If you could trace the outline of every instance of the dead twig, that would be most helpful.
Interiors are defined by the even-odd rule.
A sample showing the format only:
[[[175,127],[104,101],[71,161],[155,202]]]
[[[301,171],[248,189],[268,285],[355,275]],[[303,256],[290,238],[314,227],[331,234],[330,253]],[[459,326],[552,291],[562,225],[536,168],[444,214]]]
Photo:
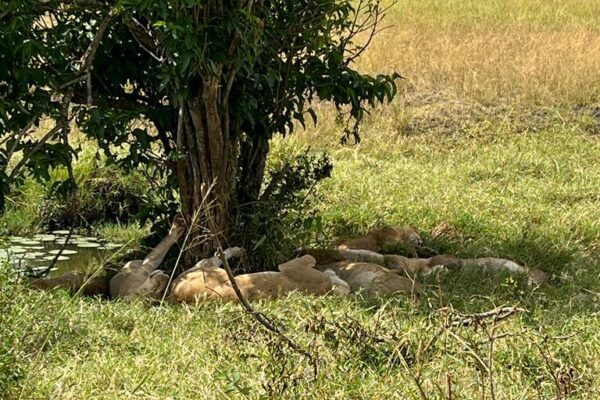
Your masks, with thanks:
[[[12,170],[9,176],[9,180],[13,180],[18,174],[21,169],[26,165],[29,160],[31,156],[38,152],[45,144],[49,140],[53,138],[58,134],[62,127],[58,124],[46,134],[36,144],[27,154],[27,155],[22,158]]]
[[[490,387],[490,395],[492,400],[496,400],[495,390],[493,370],[493,364],[494,358],[493,354],[494,350],[495,334],[497,318],[495,317],[492,322],[491,328],[489,330],[485,326],[485,332],[489,339],[488,360],[488,376]]]
[[[259,202],[266,202],[270,197],[273,193],[277,187],[277,186],[281,181],[291,170],[291,166],[288,162],[283,167],[272,176],[271,180],[268,185],[259,199]]]
[[[553,368],[552,363],[548,356],[544,351],[544,350],[539,344],[534,342],[534,344],[538,349],[541,355],[545,362],[546,366],[548,369],[548,371],[552,378],[556,388],[556,399],[561,399],[561,392],[562,392],[560,383],[557,378],[553,371]]]
[[[72,224],[70,228],[69,232],[64,242],[59,250],[50,263],[40,274],[42,276],[46,276],[52,269],[63,253],[71,238],[74,230],[74,225]]]
[[[220,246],[217,251],[219,257],[226,272],[230,282],[240,302],[246,311],[256,319],[263,326],[270,331],[276,334],[292,349],[307,358],[313,367],[314,378],[316,379],[318,372],[318,366],[317,361],[313,355],[306,350],[302,348],[283,333],[280,328],[276,326],[274,322],[261,312],[255,310],[241,292],[236,281],[227,259]]]
[[[503,320],[519,312],[526,312],[527,310],[513,306],[511,307],[499,307],[495,309],[488,311],[480,313],[468,315],[461,318],[455,319],[448,324],[448,327],[464,327],[471,326],[475,324],[481,324],[485,320],[489,318],[493,318],[493,323]]]

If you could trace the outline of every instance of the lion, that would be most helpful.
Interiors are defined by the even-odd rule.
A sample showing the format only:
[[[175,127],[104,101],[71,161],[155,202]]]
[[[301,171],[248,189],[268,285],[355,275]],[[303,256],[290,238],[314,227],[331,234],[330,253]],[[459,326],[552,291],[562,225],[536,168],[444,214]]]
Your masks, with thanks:
[[[315,269],[316,261],[311,255],[305,255],[282,264],[278,265],[278,271],[269,271],[243,274],[235,277],[235,282],[243,297],[249,301],[268,298],[272,299],[294,291],[316,295],[324,295],[332,292],[343,294],[351,291],[346,283],[335,276],[334,271],[324,272]],[[168,300],[173,303],[180,303],[191,302],[204,298],[225,301],[237,300],[237,295],[225,270],[220,268],[220,263],[214,257],[211,261],[184,272],[175,279],[171,285]],[[241,250],[229,249],[229,257]]]
[[[217,298],[221,300],[235,300],[237,296],[225,270],[221,269],[221,258],[217,256],[202,260],[193,267],[179,275],[169,287],[169,276],[158,268],[166,254],[182,235],[185,229],[183,219],[176,218],[168,234],[144,260],[131,260],[108,282],[104,279],[104,288],[111,298],[130,300],[134,298],[157,299],[168,294],[167,300],[173,303],[191,302],[198,298]],[[308,255],[287,262],[279,266],[279,272],[261,272],[236,276],[235,280],[244,297],[250,300],[261,298],[274,298],[293,291],[322,295],[329,293],[346,294],[350,292],[350,287],[331,270],[322,272],[314,269],[316,262],[314,258]],[[92,281],[94,285],[85,284],[86,276],[78,272],[71,272],[57,278],[32,280],[32,285],[41,289],[64,288],[73,293],[83,290],[83,295],[97,290],[101,278]],[[243,254],[243,249],[235,247],[224,250],[225,260]]]
[[[440,255],[425,259],[412,259],[401,256],[391,255],[384,256],[386,267],[404,274],[413,276],[420,275],[425,276],[440,269],[455,269],[465,267],[476,267],[481,268],[485,271],[490,271],[495,272],[504,271],[513,274],[524,275],[528,276],[528,285],[538,285],[548,281],[548,275],[540,269],[523,266],[513,261],[501,258],[489,257],[462,259],[449,255]]]
[[[360,237],[346,240],[339,242],[336,247],[339,250],[367,250],[375,252],[380,252],[385,246],[402,245],[406,245],[416,247],[422,243],[422,239],[418,232],[415,228],[404,228],[396,226],[388,226],[379,228],[372,230],[365,235]]]
[[[350,291],[355,292],[363,291],[375,295],[414,294],[420,290],[419,284],[415,281],[392,271],[380,265],[367,262],[342,261],[333,264],[329,264],[317,267],[317,269],[325,271],[330,271],[348,284]]]
[[[489,257],[463,259],[450,255],[439,255],[428,258],[410,258],[398,255],[385,255],[369,250],[359,250],[308,249],[300,251],[300,254],[309,254],[315,257],[318,265],[325,265],[342,262],[368,263],[378,265],[386,268],[391,272],[415,279],[419,275],[424,276],[445,269],[456,269],[469,266],[482,268],[486,271],[505,271],[510,273],[528,275],[528,284],[537,285],[545,282],[549,279],[546,273],[536,268],[529,268],[518,264],[513,261],[501,258]]]
[[[141,296],[144,297],[157,298],[163,295],[164,291],[168,285],[169,277],[163,271],[157,270],[169,250],[179,239],[185,231],[185,223],[183,218],[179,214],[174,220],[170,229],[167,235],[148,255],[144,260],[137,260],[129,261],[110,281],[110,296],[114,299],[130,299]]]
[[[81,272],[70,271],[59,277],[46,279],[29,279],[27,283],[33,287],[42,290],[64,289],[73,294],[81,294],[85,296],[97,296],[108,297],[109,293],[109,283],[107,277],[102,277],[88,276]]]
[[[509,260],[491,257],[462,259],[449,255],[439,255],[428,258],[410,258],[399,255],[377,253],[381,248],[390,245],[405,244],[416,246],[421,245],[421,237],[414,228],[384,227],[373,230],[364,236],[339,243],[336,249],[308,249],[297,252],[297,258],[280,265],[279,270],[239,275],[234,279],[243,296],[250,300],[262,298],[274,298],[286,293],[297,291],[319,295],[330,293],[345,295],[352,291],[365,291],[375,294],[387,295],[397,293],[411,294],[419,291],[420,287],[415,281],[418,275],[425,276],[439,270],[473,266],[480,267],[486,270],[501,270],[528,275],[530,284],[539,284],[547,281],[547,275],[538,269],[525,267]],[[237,296],[225,270],[221,269],[222,261],[218,256],[202,260],[192,268],[182,273],[169,285],[169,276],[157,269],[172,245],[176,243],[184,231],[183,219],[177,216],[168,234],[154,250],[143,260],[129,261],[119,273],[112,278],[109,285],[111,297],[129,299],[136,297],[157,298],[162,295],[173,303],[189,302],[201,298],[235,300]],[[46,289],[57,287],[65,288],[74,293],[80,290],[86,278],[81,273],[69,273],[59,278],[32,281],[32,285]],[[83,293],[101,292],[102,283],[98,278],[93,281]],[[234,247],[225,250],[223,256],[227,259],[241,255],[244,249]]]

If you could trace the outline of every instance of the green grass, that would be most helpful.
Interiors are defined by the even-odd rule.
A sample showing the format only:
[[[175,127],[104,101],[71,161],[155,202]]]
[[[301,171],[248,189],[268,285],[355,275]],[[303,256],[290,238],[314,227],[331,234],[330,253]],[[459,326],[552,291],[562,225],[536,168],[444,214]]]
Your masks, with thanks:
[[[7,209],[0,217],[0,233],[4,235],[31,235],[39,232],[42,228],[42,220],[41,216],[44,202],[45,192],[44,186],[32,180],[28,179],[19,189],[19,196],[9,197],[7,203]]]
[[[402,83],[401,94],[394,103],[372,113],[363,126],[363,141],[357,146],[339,146],[341,131],[329,106],[320,105],[320,126],[272,142],[272,159],[285,159],[310,145],[314,151],[329,150],[335,163],[333,177],[319,185],[318,208],[323,219],[325,237],[350,236],[386,223],[418,226],[431,247],[460,256],[500,256],[550,272],[552,279],[540,288],[528,287],[520,277],[486,275],[470,269],[424,280],[424,293],[414,302],[405,297],[376,300],[354,295],[347,298],[314,298],[295,294],[283,299],[255,303],[255,307],[276,319],[288,336],[319,360],[316,381],[309,361],[263,329],[236,304],[204,303],[189,307],[147,306],[30,292],[0,272],[0,398],[55,398],[68,399],[293,398],[446,399],[450,381],[452,399],[600,398],[600,173],[599,58],[598,1],[399,1],[389,19],[397,26],[383,33],[360,64],[366,70],[397,68],[409,78]],[[447,322],[466,314],[490,310],[501,305],[516,305],[526,310],[500,322],[479,327],[443,329]],[[432,230],[443,222],[449,226],[445,234],[432,238]],[[106,232],[123,232],[119,227],[105,227]]]
[[[88,141],[80,143],[83,149],[78,155],[73,167],[74,176],[78,186],[76,193],[77,211],[77,232],[98,234],[103,238],[119,242],[128,242],[136,244],[148,233],[149,228],[139,225],[135,220],[135,213],[140,213],[140,208],[146,206],[151,209],[156,201],[149,193],[149,183],[138,173],[127,174],[113,165],[107,165],[103,157],[97,153],[97,147]],[[69,177],[65,168],[51,169],[50,181],[46,182],[39,182],[30,177],[26,178],[23,183],[12,192],[8,198],[6,211],[0,216],[0,234],[26,236],[58,229],[69,229],[71,219],[67,210],[66,200],[58,196],[53,190],[53,184],[59,181],[63,181]],[[118,222],[122,219],[132,222]],[[105,221],[110,216],[113,221]]]
[[[12,361],[5,370],[19,373],[7,383],[5,398],[297,398],[423,398],[418,385],[429,399],[444,398],[449,378],[454,398],[482,398],[490,398],[491,381],[498,399],[554,398],[557,392],[570,391],[569,398],[592,399],[600,397],[600,329],[598,298],[600,288],[599,166],[595,161],[600,151],[599,142],[570,110],[554,110],[541,121],[527,118],[514,122],[505,121],[507,115],[467,113],[471,117],[434,126],[435,113],[422,113],[415,106],[396,134],[381,128],[401,119],[389,116],[400,111],[389,108],[376,113],[365,125],[364,142],[358,147],[331,145],[338,130],[307,131],[289,139],[274,142],[274,157],[285,157],[310,141],[315,150],[328,146],[336,163],[334,176],[318,188],[324,199],[318,204],[329,236],[359,234],[380,223],[417,224],[433,247],[462,256],[501,256],[548,271],[554,278],[541,288],[528,288],[523,280],[508,276],[491,276],[469,270],[426,280],[424,293],[415,303],[402,296],[377,302],[357,295],[345,299],[292,296],[276,301],[255,303],[256,308],[276,318],[290,337],[317,357],[320,369],[315,381],[310,363],[263,329],[236,305],[208,303],[190,307],[154,307],[33,293],[5,283],[2,290],[9,293],[1,311],[4,341],[2,357]],[[465,313],[486,311],[500,305],[516,305],[528,310],[497,324],[491,356],[489,338],[493,326],[444,330],[444,321]],[[442,221],[454,228],[436,239],[428,238],[428,232]],[[405,133],[406,126],[427,126],[438,128]]]
[[[550,117],[550,123],[524,122],[513,123],[502,121],[502,116],[479,115],[483,120],[461,119],[462,127],[452,126],[445,131],[406,134],[401,131],[385,133],[386,115],[394,111],[386,110],[376,113],[365,126],[363,143],[355,147],[330,146],[335,139],[326,132],[307,132],[275,144],[275,153],[284,154],[309,141],[315,149],[329,147],[336,163],[333,178],[320,187],[324,198],[320,207],[331,234],[360,233],[377,224],[393,224],[414,225],[426,232],[443,222],[455,227],[458,237],[447,237],[451,251],[462,256],[504,256],[557,273],[565,272],[565,260],[573,260],[590,249],[598,250],[600,240],[600,169],[596,161],[600,153],[600,143],[597,137],[589,134],[569,110]],[[411,117],[411,124],[422,126],[432,122],[425,117]]]
[[[556,390],[553,374],[564,374],[561,390],[570,389],[573,398],[598,398],[596,355],[600,347],[596,308],[592,300],[561,304],[546,293],[534,293],[512,280],[491,280],[479,276],[487,287],[484,294],[482,282],[475,289],[453,279],[443,281],[438,289],[433,284],[419,302],[412,303],[402,296],[384,302],[368,301],[359,297],[318,299],[295,295],[275,301],[255,303],[258,309],[276,317],[295,342],[312,353],[318,364],[318,373],[315,381],[313,366],[305,357],[291,350],[280,340],[267,332],[235,304],[205,303],[190,308],[172,307],[148,307],[142,304],[105,303],[101,301],[27,292],[13,285],[12,302],[3,308],[3,346],[11,346],[13,362],[6,370],[14,373],[18,382],[10,381],[4,398],[61,398],[65,399],[164,398],[313,398],[420,398],[417,382],[429,398],[442,398],[449,378],[455,398],[479,398],[483,386],[489,395],[492,379],[497,398],[552,398]],[[470,311],[489,309],[503,302],[518,303],[529,310],[495,326],[442,329],[443,321],[460,317],[455,310]],[[489,336],[496,337],[490,358]],[[1,352],[0,365],[8,358]],[[491,364],[491,381],[487,371]]]
[[[138,221],[125,224],[109,222],[103,223],[94,228],[94,233],[100,238],[105,239],[113,243],[123,244],[129,247],[139,244],[144,238],[150,234],[150,225],[148,224],[142,226]]]

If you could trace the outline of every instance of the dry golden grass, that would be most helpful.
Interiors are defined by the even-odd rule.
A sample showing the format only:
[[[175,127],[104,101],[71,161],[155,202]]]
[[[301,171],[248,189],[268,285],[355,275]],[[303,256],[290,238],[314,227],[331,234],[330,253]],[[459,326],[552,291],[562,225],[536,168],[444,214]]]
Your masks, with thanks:
[[[600,0],[576,1],[484,1],[478,0],[456,1],[413,1],[401,0],[390,12],[386,23],[393,26],[381,32],[360,62],[360,68],[370,72],[398,70],[407,78],[402,85],[409,93],[443,93],[450,97],[471,98],[489,103],[508,100],[540,104],[557,103],[587,103],[598,100],[600,91]]]

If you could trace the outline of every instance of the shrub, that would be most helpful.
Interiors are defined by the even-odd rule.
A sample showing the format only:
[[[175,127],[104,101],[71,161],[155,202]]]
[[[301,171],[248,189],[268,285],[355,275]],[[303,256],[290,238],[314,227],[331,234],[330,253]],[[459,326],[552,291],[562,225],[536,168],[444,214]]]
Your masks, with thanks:
[[[241,206],[254,208],[253,212],[237,214],[248,216],[244,219],[237,221],[235,225],[236,232],[234,236],[236,245],[242,244],[248,252],[248,270],[270,269],[289,259],[295,248],[319,242],[322,229],[322,221],[315,207],[315,201],[319,196],[316,190],[317,184],[324,179],[330,177],[333,166],[332,161],[326,153],[318,155],[310,154],[308,150],[278,168],[272,167],[268,174],[270,183],[264,187],[259,203]]]

